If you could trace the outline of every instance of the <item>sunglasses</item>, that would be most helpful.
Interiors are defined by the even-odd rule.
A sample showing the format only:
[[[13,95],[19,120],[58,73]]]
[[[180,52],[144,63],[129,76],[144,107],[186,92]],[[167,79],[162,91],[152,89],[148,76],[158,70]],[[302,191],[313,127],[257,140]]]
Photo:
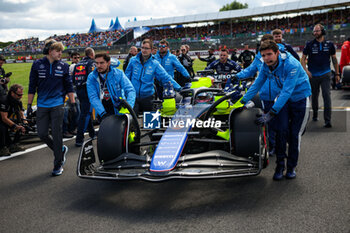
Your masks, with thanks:
[[[166,45],[159,45],[159,48],[166,48],[168,46]]]

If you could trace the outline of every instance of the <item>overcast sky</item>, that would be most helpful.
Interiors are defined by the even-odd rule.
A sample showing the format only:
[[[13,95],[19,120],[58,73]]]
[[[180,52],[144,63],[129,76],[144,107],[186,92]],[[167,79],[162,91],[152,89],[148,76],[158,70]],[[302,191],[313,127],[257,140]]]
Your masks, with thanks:
[[[144,19],[178,16],[195,14],[216,12],[225,4],[232,2],[232,0],[130,0],[48,0],[0,0],[0,41],[14,41],[25,38],[34,37],[39,37],[41,41],[53,34],[62,35],[62,34],[79,32],[84,33],[88,31],[91,23],[92,18],[94,18],[97,26],[101,28],[108,28],[111,20],[118,17],[122,27],[129,20],[134,20],[134,16],[139,20],[146,20]],[[277,0],[273,1],[263,0],[238,0],[242,3],[248,3],[249,8],[289,2],[298,0]]]

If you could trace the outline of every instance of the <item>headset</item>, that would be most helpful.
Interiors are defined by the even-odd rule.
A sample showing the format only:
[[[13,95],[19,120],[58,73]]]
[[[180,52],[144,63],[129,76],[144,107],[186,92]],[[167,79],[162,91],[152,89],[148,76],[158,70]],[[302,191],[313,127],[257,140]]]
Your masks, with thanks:
[[[324,35],[322,36],[326,35],[326,31],[323,25],[319,24],[318,24],[314,26],[319,26],[321,30],[321,35]]]
[[[45,44],[45,46],[43,50],[43,54],[46,55],[50,54],[49,53],[50,48],[52,45],[53,44],[57,42],[58,41],[53,40],[49,41],[49,42]]]

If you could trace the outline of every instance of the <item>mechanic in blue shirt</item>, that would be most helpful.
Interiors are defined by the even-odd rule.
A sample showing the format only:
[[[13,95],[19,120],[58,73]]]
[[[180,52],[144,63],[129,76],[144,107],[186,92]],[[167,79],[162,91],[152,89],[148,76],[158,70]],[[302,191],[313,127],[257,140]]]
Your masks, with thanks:
[[[336,83],[339,83],[340,77],[338,62],[336,56],[336,52],[334,44],[330,41],[325,40],[324,35],[326,34],[323,25],[319,24],[314,25],[313,34],[315,39],[306,43],[303,53],[301,61],[302,65],[309,77],[312,89],[312,101],[313,117],[313,121],[318,121],[318,104],[319,90],[321,85],[323,99],[324,103],[324,117],[325,123],[324,127],[328,128],[332,127],[331,122],[331,99],[330,95],[331,78],[330,57],[332,58],[332,62],[336,73]],[[308,67],[306,67],[306,59],[307,63]]]
[[[140,112],[148,111],[152,111],[153,107],[153,102],[155,90],[154,89],[154,78],[156,78],[162,86],[170,82],[174,87],[175,91],[179,91],[181,87],[165,70],[157,60],[151,55],[151,51],[153,47],[153,43],[149,39],[145,39],[142,43],[141,52],[131,59],[127,68],[125,72],[126,76],[130,79],[136,91],[136,100],[134,108],[137,115]]]
[[[77,131],[76,140],[75,146],[79,147],[82,146],[84,139],[84,133],[87,129],[90,137],[94,138],[96,134],[93,125],[91,117],[92,112],[92,108],[89,100],[87,91],[86,84],[88,76],[95,68],[95,60],[94,62],[95,55],[95,50],[89,47],[85,49],[85,57],[79,62],[76,65],[73,72],[73,81],[76,87],[76,91],[80,104],[80,115],[78,123]]]
[[[217,60],[213,62],[205,68],[205,70],[209,70],[211,69],[216,70],[217,74],[228,74],[232,72],[232,71],[239,72],[243,69],[235,62],[229,59],[228,60],[229,52],[226,48],[222,48],[220,52],[220,59]]]
[[[111,65],[111,60],[110,56],[106,53],[101,53],[95,55],[95,60],[97,68],[93,72],[89,74],[87,82],[87,88],[88,96],[92,106],[95,108],[96,112],[101,120],[105,118],[106,116],[115,114],[117,113],[118,101],[121,98],[127,100],[128,104],[132,107],[134,106],[136,94],[135,90],[129,79],[125,76],[124,72]]]
[[[275,84],[272,91],[278,93],[275,101],[269,112],[265,113],[257,119],[257,124],[267,124],[270,120],[272,126],[276,132],[276,160],[277,166],[273,178],[275,180],[282,180],[285,167],[285,160],[287,157],[287,169],[286,178],[292,179],[296,177],[295,168],[296,168],[299,154],[301,136],[305,128],[308,118],[308,98],[311,94],[311,89],[308,77],[306,73],[299,62],[288,53],[280,53],[277,45],[274,41],[268,40],[261,44],[260,51],[264,61],[257,79],[240,102],[246,103],[254,97],[264,84],[267,81]],[[289,144],[288,149],[288,157],[286,153],[287,139]]]
[[[73,86],[71,77],[69,75],[69,64],[60,61],[64,48],[62,43],[54,40],[48,40],[45,44],[43,52],[46,56],[41,59],[35,61],[32,66],[30,74],[28,97],[27,115],[29,116],[33,113],[32,106],[35,93],[37,92],[37,104],[38,108],[36,117],[38,134],[41,140],[45,142],[54,153],[54,168],[52,172],[52,176],[57,176],[62,174],[66,155],[69,147],[63,146],[62,137],[62,128],[64,112],[63,106],[65,95],[68,94],[74,114],[76,111],[76,107]],[[51,124],[51,135],[49,135],[49,127]]]
[[[262,87],[259,92],[260,99],[262,103],[262,109],[266,114],[270,109],[274,103],[275,98],[276,98],[278,93],[271,91],[278,88],[273,87],[274,83],[272,82],[266,81]],[[258,52],[253,61],[252,64],[237,74],[233,77],[237,79],[242,79],[253,78],[258,72],[262,66],[264,62],[260,52]],[[275,132],[269,123],[268,131],[269,145],[269,151],[270,155],[276,154],[274,148],[275,142]],[[269,40],[273,40],[273,36],[270,34],[265,34],[261,39],[260,43]],[[230,83],[236,80],[227,80],[226,87],[230,85]],[[279,46],[280,50],[282,48]]]
[[[190,76],[188,72],[185,68],[179,61],[176,56],[170,53],[169,50],[169,42],[164,39],[160,41],[159,46],[159,50],[155,56],[154,55],[155,58],[162,66],[170,76],[174,79],[174,69],[181,73],[183,77],[185,77],[189,82],[190,80]],[[158,95],[159,98],[162,99],[162,95],[161,94],[163,89],[161,85],[160,86],[156,79],[156,84]]]
[[[266,81],[260,90],[259,95],[262,102],[262,107],[265,113],[268,112],[273,105],[278,93],[272,91],[277,89],[273,87],[274,83]],[[260,52],[258,52],[253,61],[252,64],[237,74],[236,77],[238,79],[245,79],[254,77],[260,69],[263,63],[263,59]],[[275,34],[278,34],[279,31],[281,34],[277,36],[277,35],[272,36],[271,34],[265,34],[261,39],[261,43],[267,40],[275,40],[279,48],[280,52],[288,53],[290,49],[294,52],[294,55],[291,53],[299,62],[299,57],[289,45],[290,48],[284,44],[278,42],[281,42],[282,32],[278,29],[274,30]],[[273,127],[269,127],[268,131],[269,137],[269,147],[271,155],[275,154],[275,147],[274,149],[275,141],[275,133]],[[230,84],[231,80],[230,79],[226,86]]]
[[[186,69],[185,68],[179,61],[176,56],[170,53],[169,50],[169,42],[164,39],[160,41],[159,46],[159,50],[155,56],[154,55],[155,58],[162,66],[170,76],[174,79],[174,69],[175,69],[179,72],[185,77],[189,80],[190,80],[190,76]]]
[[[282,30],[278,29],[276,29],[272,31],[273,39],[279,46],[279,50],[282,51],[281,49],[283,49],[283,51],[288,52],[299,61],[300,61],[300,57],[299,56],[294,50],[291,45],[287,44],[285,44],[282,40]]]

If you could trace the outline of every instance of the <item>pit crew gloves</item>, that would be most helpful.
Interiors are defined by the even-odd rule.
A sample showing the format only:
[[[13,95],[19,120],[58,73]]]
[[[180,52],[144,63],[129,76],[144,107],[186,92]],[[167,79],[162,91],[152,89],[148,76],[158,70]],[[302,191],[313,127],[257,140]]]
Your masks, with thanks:
[[[265,114],[259,114],[257,115],[257,119],[255,121],[256,124],[260,125],[264,125],[268,123],[275,115],[273,112],[270,111]]]

